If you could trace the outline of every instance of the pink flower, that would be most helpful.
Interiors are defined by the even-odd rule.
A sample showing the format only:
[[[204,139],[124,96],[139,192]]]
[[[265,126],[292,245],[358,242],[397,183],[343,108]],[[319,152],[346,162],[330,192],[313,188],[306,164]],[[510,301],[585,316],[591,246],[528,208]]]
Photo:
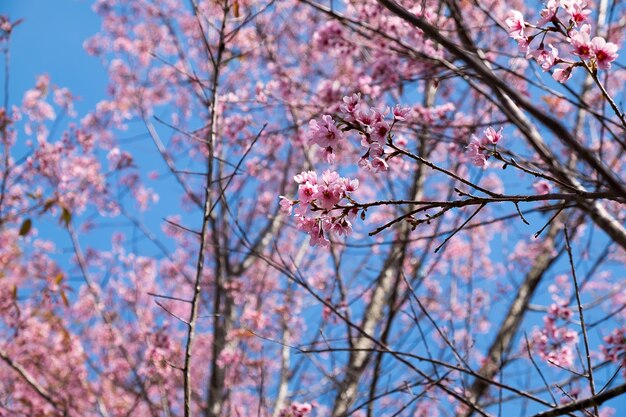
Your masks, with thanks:
[[[287,198],[283,196],[280,196],[280,203],[281,211],[286,214],[289,215],[292,213],[292,209],[294,204],[292,201]]]
[[[342,178],[336,171],[326,170],[319,180],[314,171],[303,172],[293,177],[299,185],[298,195],[300,200],[293,201],[281,196],[281,207],[284,212],[291,213],[294,205],[298,204],[293,210],[297,220],[297,227],[308,234],[311,239],[311,245],[327,246],[329,242],[325,236],[325,232],[330,232],[340,235],[349,235],[352,231],[352,226],[349,220],[355,217],[356,212],[342,208],[337,210],[335,206],[359,188],[359,183],[357,179]],[[318,214],[320,217],[312,217]]]
[[[616,52],[618,48],[616,44],[610,42],[606,42],[605,38],[598,37],[594,37],[591,43],[591,48],[595,56],[596,62],[599,69],[608,70],[611,66],[611,62],[615,60],[619,56]]]
[[[574,358],[573,352],[578,339],[578,332],[559,324],[559,320],[566,322],[570,320],[573,314],[570,308],[565,305],[552,304],[548,309],[548,313],[544,318],[544,327],[540,330],[536,328],[532,335],[532,346],[542,359],[553,365],[565,367],[569,367],[573,364]]]
[[[545,180],[539,180],[533,184],[533,187],[535,191],[538,195],[544,195],[550,193],[552,188],[550,184]]]
[[[331,147],[326,147],[328,148],[323,148],[321,153],[324,159],[330,164],[334,164],[336,157],[336,155]]]
[[[338,129],[330,115],[325,115],[321,117],[323,121],[320,125],[316,120],[311,120],[309,124],[311,131],[310,138],[312,142],[317,144],[323,148],[337,148],[339,141],[343,138],[342,132]]]
[[[280,411],[279,417],[304,417],[308,415],[312,410],[312,405],[308,403],[301,403],[295,402],[290,406],[285,408]]]
[[[530,54],[537,62],[542,68],[544,72],[545,71],[549,70],[555,63],[558,57],[558,50],[550,44],[548,46],[551,50],[547,50],[542,46],[538,49],[534,51]]]
[[[576,25],[577,25],[587,20],[588,15],[591,13],[591,10],[585,9],[587,5],[587,2],[583,0],[561,0],[561,4],[566,12],[570,15],[570,20]]]
[[[384,159],[379,157],[376,157],[371,159],[371,166],[375,171],[376,172],[385,171],[389,169],[389,165],[388,164]]]
[[[375,121],[374,115],[365,110],[357,110],[355,113],[357,121],[366,126],[371,126]]]
[[[326,170],[322,175],[322,181],[326,184],[328,185],[333,184],[338,181],[340,177],[338,173],[334,171]]]
[[[389,124],[383,120],[382,120],[375,123],[372,127],[371,137],[373,141],[378,142],[381,146],[385,144],[387,140],[387,136],[391,129]]]
[[[317,175],[315,171],[307,171],[294,176],[294,181],[299,184],[302,184],[308,182],[312,184],[317,184]]]
[[[530,43],[528,39],[529,38],[519,38],[518,40],[517,38],[518,46],[518,50],[525,55],[529,55]]]
[[[479,138],[472,134],[469,144],[466,147],[470,159],[475,166],[486,168],[488,166],[487,161],[490,155],[489,153],[488,146],[497,144],[502,138],[502,126],[497,132],[493,127],[489,127],[483,131],[483,136]]]
[[[561,319],[566,321],[570,319],[573,315],[572,310],[564,304],[560,304],[552,303],[548,309],[549,317]]]
[[[343,46],[346,43],[343,39],[343,29],[342,25],[335,21],[329,21],[324,26],[314,33],[312,41],[316,47],[324,51]]]
[[[572,66],[568,66],[564,68],[558,68],[554,70],[553,75],[552,75],[555,80],[561,83],[565,83],[571,77],[573,68]]]
[[[354,113],[358,110],[360,102],[360,93],[357,93],[350,96],[343,96],[343,103],[340,107],[341,111],[350,115],[350,116],[354,116]]]
[[[297,224],[298,229],[306,233],[310,236],[312,246],[318,246],[318,245],[323,247],[328,246],[329,242],[325,237],[323,231],[321,227],[320,219],[305,217],[307,216],[296,216]]]
[[[590,25],[586,24],[581,27],[580,32],[575,32],[570,38],[571,43],[575,50],[572,50],[572,54],[576,55],[584,59],[589,59],[592,54],[592,50],[593,46],[590,39],[590,32],[591,30]]]
[[[487,158],[482,151],[482,146],[480,145],[480,141],[476,136],[472,136],[472,139],[467,147],[468,155],[473,164],[479,167],[485,168],[487,165]]]
[[[347,178],[342,178],[343,184],[343,186],[346,192],[349,193],[353,192],[357,190],[359,186],[359,180],[357,179],[353,179],[351,180]]]
[[[359,168],[369,170],[372,168],[371,162],[366,157],[362,157],[359,161],[358,164]]]
[[[132,155],[127,152],[123,152],[118,148],[114,148],[110,150],[107,156],[109,163],[109,170],[123,169],[129,167],[133,165],[133,160]]]
[[[485,137],[489,143],[496,145],[498,142],[502,137],[502,132],[503,128],[502,127],[496,132],[492,127],[488,127],[484,132]]]
[[[466,148],[468,151],[468,155],[470,159],[475,166],[486,168],[488,156],[484,154],[485,149],[483,145],[483,141],[474,135],[472,135],[469,143]]]
[[[308,204],[313,201],[318,191],[318,186],[308,182],[299,185],[298,192],[298,198],[302,204]]]
[[[606,359],[613,362],[617,362],[621,360],[622,365],[626,364],[626,357],[624,354],[626,351],[626,328],[622,328],[620,329],[614,329],[612,333],[604,338],[605,345],[601,347],[601,349]]]
[[[546,7],[540,12],[541,18],[536,25],[542,26],[551,21],[556,17],[557,9],[558,11],[559,4],[558,0],[550,0],[546,3]]]
[[[405,121],[407,117],[411,110],[410,108],[403,108],[398,104],[393,108],[392,112],[395,120],[401,121]]]
[[[351,234],[352,233],[352,229],[351,222],[344,218],[332,224],[330,230],[340,236],[347,236]]]
[[[514,39],[525,38],[524,33],[525,26],[525,22],[522,13],[516,10],[511,10],[508,17],[505,22],[509,28],[509,35]]]
[[[332,209],[340,200],[342,196],[340,188],[333,184],[331,185],[320,185],[317,189],[317,193],[315,194],[315,198],[321,208],[328,210]]]

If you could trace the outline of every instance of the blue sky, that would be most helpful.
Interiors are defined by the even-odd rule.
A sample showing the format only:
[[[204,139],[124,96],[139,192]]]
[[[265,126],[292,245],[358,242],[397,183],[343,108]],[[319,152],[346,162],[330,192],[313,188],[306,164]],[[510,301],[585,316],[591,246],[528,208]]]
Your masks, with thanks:
[[[83,43],[100,30],[101,19],[92,9],[93,1],[83,0],[0,0],[0,14],[8,15],[11,21],[23,19],[22,23],[15,28],[11,38],[10,85],[10,105],[19,105],[26,90],[33,88],[38,75],[49,74],[52,85],[69,88],[72,94],[79,98],[74,102],[78,117],[71,122],[76,122],[93,109],[99,101],[107,98],[107,73],[105,65],[100,58],[88,55],[83,48]],[[132,153],[144,179],[151,170],[166,171],[165,166],[150,139],[139,143],[125,144],[124,149]],[[160,211],[147,217],[148,226],[160,236],[161,219],[174,212],[178,207],[175,200],[162,198],[158,205]],[[103,248],[110,248],[110,229],[98,234],[93,234],[82,244]],[[36,224],[42,237],[69,244],[64,233],[60,236],[58,227]],[[147,179],[146,186],[162,191],[169,186],[177,187],[167,182],[171,178],[162,178],[156,183]],[[145,131],[132,128],[120,134],[120,138],[126,138]],[[20,145],[25,145],[18,140],[14,157],[21,157]],[[148,253],[158,253],[152,245],[148,245]],[[110,223],[110,219],[104,219],[105,223]],[[125,233],[131,229],[121,229]],[[60,123],[63,128],[67,123]]]
[[[8,15],[12,20],[23,18],[24,22],[14,30],[11,43],[11,72],[10,95],[12,104],[19,102],[25,90],[33,86],[37,75],[47,73],[51,78],[52,83],[62,87],[67,87],[76,95],[82,97],[81,101],[75,104],[80,115],[94,106],[96,102],[104,96],[106,84],[106,73],[98,58],[87,55],[82,46],[83,42],[98,31],[101,19],[91,10],[91,2],[80,0],[0,0],[0,14]]]

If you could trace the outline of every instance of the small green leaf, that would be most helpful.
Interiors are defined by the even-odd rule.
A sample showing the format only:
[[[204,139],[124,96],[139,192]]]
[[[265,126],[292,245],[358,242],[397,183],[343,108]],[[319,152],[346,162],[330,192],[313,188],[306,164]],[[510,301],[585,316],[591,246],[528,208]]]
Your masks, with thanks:
[[[64,224],[66,228],[67,227],[68,227],[71,221],[72,216],[70,211],[67,208],[63,207],[62,209],[62,213],[60,218],[60,222]]]
[[[19,231],[19,235],[22,236],[26,236],[30,231],[32,227],[32,220],[30,219],[26,219],[22,224]]]

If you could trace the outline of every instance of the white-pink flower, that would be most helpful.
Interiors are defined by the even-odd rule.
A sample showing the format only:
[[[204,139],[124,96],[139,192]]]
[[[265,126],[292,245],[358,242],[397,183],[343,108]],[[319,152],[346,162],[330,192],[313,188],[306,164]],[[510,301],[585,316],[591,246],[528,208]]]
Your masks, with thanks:
[[[487,157],[484,153],[484,148],[481,143],[480,139],[473,134],[470,141],[466,148],[468,151],[468,156],[473,164],[476,166],[485,168],[487,165]]]
[[[548,70],[555,64],[555,62],[558,58],[558,51],[553,45],[549,44],[549,50],[544,48],[543,45],[538,49],[534,51],[530,54],[537,62],[542,68],[544,72]]]
[[[546,7],[540,11],[541,18],[536,25],[542,26],[551,21],[556,15],[559,5],[559,0],[550,0],[546,3]]]
[[[393,108],[392,112],[395,120],[401,121],[405,121],[407,117],[411,110],[412,109],[407,107],[403,108],[398,104]]]
[[[358,110],[360,102],[360,93],[357,93],[350,96],[343,96],[343,102],[340,106],[341,111],[353,117],[355,112]]]
[[[384,171],[388,170],[389,166],[386,160],[382,158],[378,157],[375,157],[371,159],[371,166],[374,170],[376,172]]]
[[[611,66],[611,62],[618,58],[617,50],[618,48],[616,44],[607,41],[601,37],[594,37],[591,42],[591,50],[593,51],[598,68],[605,70],[609,69]]]
[[[326,210],[330,210],[341,200],[342,196],[341,190],[336,184],[329,185],[319,185],[315,194],[315,198],[317,202],[320,207]]]
[[[386,121],[382,120],[375,123],[372,127],[371,135],[371,139],[381,145],[385,144],[387,140],[387,136],[391,129],[390,125]]]
[[[591,10],[587,9],[587,2],[583,0],[561,0],[561,4],[566,13],[570,15],[570,20],[576,25],[577,25],[587,20],[588,15],[591,14]]]
[[[309,182],[299,185],[298,192],[298,198],[302,204],[308,204],[313,201],[318,191],[318,186]]]
[[[524,34],[524,30],[526,26],[522,13],[516,10],[511,10],[508,17],[505,22],[509,28],[509,35],[514,39],[525,38]]]
[[[565,83],[571,77],[573,68],[572,66],[568,66],[564,68],[558,68],[554,70],[552,77],[557,81],[561,83]]]
[[[540,195],[544,195],[550,193],[552,189],[551,185],[545,180],[539,180],[532,185],[536,193]]]
[[[342,132],[338,129],[330,115],[322,115],[322,124],[315,120],[310,120],[309,126],[311,130],[310,134],[310,138],[312,142],[317,144],[323,148],[327,148],[329,147],[335,149],[338,145],[343,136]]]
[[[283,196],[279,196],[280,200],[280,203],[281,211],[286,214],[289,215],[292,213],[292,209],[294,204],[292,201],[287,198]]]
[[[308,182],[312,184],[317,184],[317,173],[314,171],[306,171],[294,176],[294,181],[299,184],[302,184]]]
[[[280,411],[279,417],[304,417],[310,413],[312,409],[311,404],[307,403],[300,403],[296,402],[285,408]]]
[[[502,132],[503,128],[502,127],[496,132],[492,127],[488,127],[484,132],[485,137],[489,143],[494,144],[494,145],[498,143],[501,138],[502,140]]]
[[[590,33],[591,29],[589,24],[584,24],[578,32],[574,32],[570,37],[570,41],[573,47],[572,54],[576,55],[584,59],[589,59],[592,54],[592,44],[590,38]]]

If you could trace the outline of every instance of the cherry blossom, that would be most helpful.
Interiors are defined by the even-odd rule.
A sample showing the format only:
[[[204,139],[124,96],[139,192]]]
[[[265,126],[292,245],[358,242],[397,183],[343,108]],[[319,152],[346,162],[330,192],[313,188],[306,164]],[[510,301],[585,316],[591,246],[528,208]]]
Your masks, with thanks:
[[[289,213],[292,206],[298,205],[294,212],[296,217],[298,228],[309,235],[313,246],[317,245],[326,246],[328,242],[325,232],[331,231],[339,235],[349,235],[353,229],[350,220],[354,218],[354,212],[337,207],[340,202],[345,199],[350,199],[350,195],[359,188],[359,180],[342,177],[336,172],[328,170],[324,172],[319,180],[315,171],[302,172],[294,177],[294,181],[299,184],[298,200],[291,201],[286,198],[281,197],[281,207],[288,207],[282,211]],[[315,216],[319,212],[319,216]]]
[[[468,156],[472,162],[473,165],[484,168],[488,167],[488,160],[492,151],[491,149],[502,139],[502,127],[497,131],[490,126],[484,131],[482,136],[478,137],[474,135],[471,135],[469,143],[466,147]]]
[[[530,53],[531,56],[536,60],[538,64],[542,67],[543,71],[548,71],[554,65],[558,58],[558,50],[550,44],[548,46],[549,50],[542,47]]]
[[[296,403],[291,404],[290,406],[280,411],[279,417],[305,417],[311,413],[312,409],[311,404],[307,403]]]
[[[573,67],[571,66],[568,66],[564,67],[560,67],[554,70],[553,74],[553,78],[557,81],[561,83],[564,83],[571,78],[572,74]]]
[[[607,70],[611,68],[611,64],[618,56],[616,52],[618,48],[616,44],[607,41],[603,38],[599,37],[594,37],[591,41],[591,46],[590,48],[593,52],[595,59],[596,64],[600,69]]]
[[[509,33],[512,38],[517,40],[525,38],[524,34],[524,30],[526,26],[522,13],[516,10],[511,10],[509,16],[505,22],[509,29]]]
[[[623,368],[624,367],[626,359],[623,352],[626,352],[626,329],[622,328],[620,329],[615,329],[608,335],[604,339],[604,344],[601,349],[606,359],[613,362],[620,362]]]
[[[575,330],[569,329],[564,325],[560,325],[558,321],[568,321],[572,316],[572,311],[565,306],[561,306],[553,304],[549,308],[548,313],[544,318],[544,325],[543,329],[534,331],[532,335],[531,344],[541,358],[550,364],[563,367],[571,367],[574,362],[575,345],[578,341],[578,334]]]
[[[592,46],[590,35],[591,28],[589,24],[584,24],[578,32],[574,32],[574,34],[570,36],[572,47],[573,45],[574,49],[572,53],[584,59],[590,59],[593,53]]]
[[[601,396],[623,390],[624,316],[623,269],[626,241],[623,229],[624,123],[620,103],[625,78],[618,54],[626,22],[619,6],[603,20],[596,5],[580,0],[551,0],[539,7],[521,2],[393,2],[373,0],[333,2],[243,0],[182,2],[177,0],[94,0],[103,27],[83,46],[101,62],[108,78],[104,96],[86,114],[73,92],[43,74],[21,92],[10,86],[6,104],[0,104],[0,394],[0,415],[31,416],[295,416],[505,414],[519,403],[519,392],[537,413],[592,396],[591,373],[598,389],[614,379]],[[9,41],[19,22],[0,16],[0,55],[16,54]],[[574,75],[585,84],[560,86],[536,70],[538,66],[564,84]],[[559,386],[563,397],[554,400],[544,386],[574,379]],[[528,370],[530,378],[508,378]]]

